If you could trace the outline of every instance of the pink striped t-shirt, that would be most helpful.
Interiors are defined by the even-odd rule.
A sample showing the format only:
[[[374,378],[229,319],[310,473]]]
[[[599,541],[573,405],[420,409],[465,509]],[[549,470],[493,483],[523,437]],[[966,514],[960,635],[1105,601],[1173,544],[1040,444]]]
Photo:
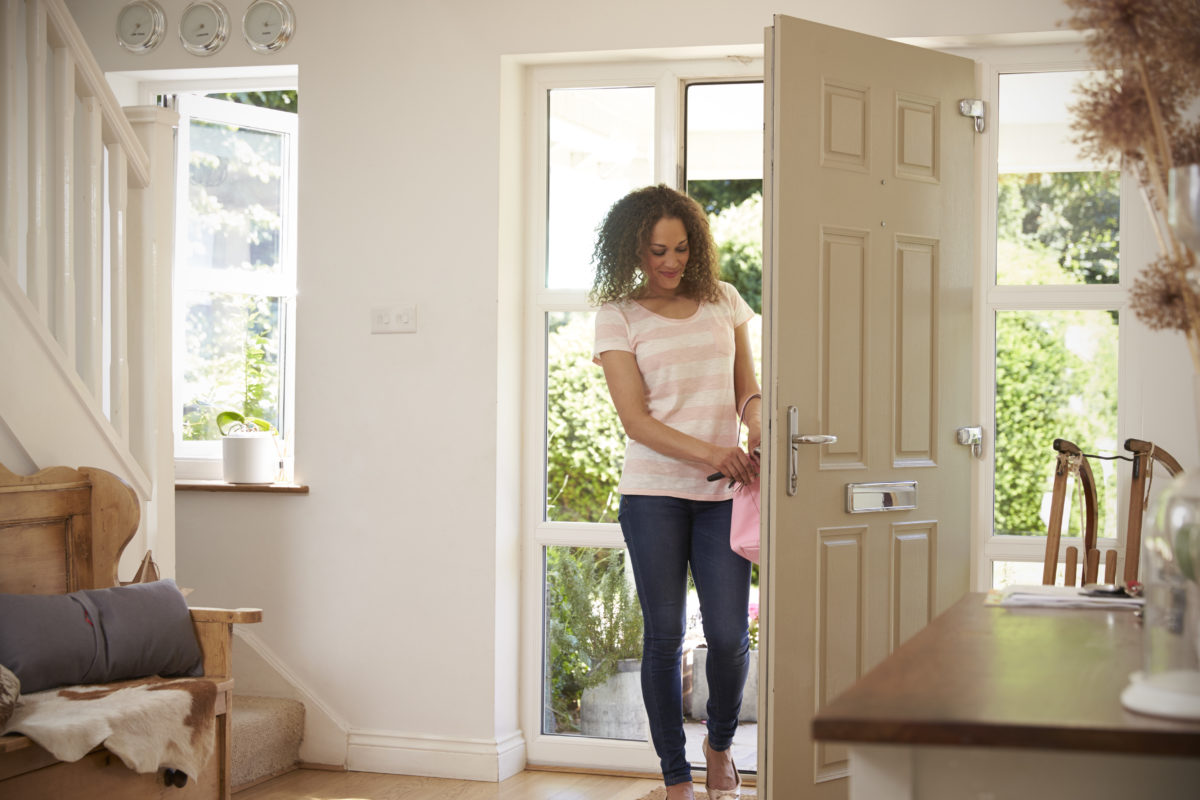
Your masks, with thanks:
[[[718,302],[702,302],[696,312],[686,319],[671,319],[652,312],[632,300],[605,304],[597,313],[593,362],[600,364],[599,354],[612,350],[633,352],[646,387],[650,416],[677,430],[713,444],[732,447],[740,441],[733,376],[735,349],[734,329],[753,318],[754,313],[731,284],[721,282]],[[627,444],[619,489],[620,494],[668,496],[694,500],[722,500],[733,496],[727,481],[707,481],[710,466],[663,455],[630,438]]]

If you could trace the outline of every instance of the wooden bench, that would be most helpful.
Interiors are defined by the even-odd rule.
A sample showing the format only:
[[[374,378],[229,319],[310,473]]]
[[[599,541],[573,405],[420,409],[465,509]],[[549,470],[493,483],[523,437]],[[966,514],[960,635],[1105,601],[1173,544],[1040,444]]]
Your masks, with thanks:
[[[18,476],[0,465],[0,594],[59,594],[119,585],[117,570],[121,554],[136,532],[141,511],[134,490],[117,476],[102,469],[53,467],[29,476]],[[168,784],[161,769],[157,774],[136,774],[101,746],[77,762],[61,762],[23,735],[0,736],[0,797],[33,800],[40,798],[175,798],[182,800],[197,798],[228,800],[230,793],[232,678],[232,624],[261,621],[261,609],[190,608],[191,615],[203,657],[204,678],[217,684],[216,740],[213,754],[199,777],[180,787]]]

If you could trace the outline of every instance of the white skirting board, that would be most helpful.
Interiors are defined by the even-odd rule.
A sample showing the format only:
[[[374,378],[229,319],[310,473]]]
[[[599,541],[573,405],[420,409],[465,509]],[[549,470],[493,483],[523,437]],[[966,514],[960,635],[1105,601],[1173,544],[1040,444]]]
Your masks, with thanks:
[[[390,732],[374,731],[352,731],[349,736],[347,766],[348,770],[495,782],[502,781],[522,771],[525,765],[525,742],[519,730],[496,740],[403,735]]]

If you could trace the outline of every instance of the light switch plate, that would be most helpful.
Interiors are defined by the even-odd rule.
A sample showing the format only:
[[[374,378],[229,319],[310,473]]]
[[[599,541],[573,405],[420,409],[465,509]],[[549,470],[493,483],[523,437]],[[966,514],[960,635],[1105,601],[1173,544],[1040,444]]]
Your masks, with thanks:
[[[371,330],[372,334],[389,333],[415,333],[417,329],[417,307],[411,303],[405,305],[379,306],[371,308]]]

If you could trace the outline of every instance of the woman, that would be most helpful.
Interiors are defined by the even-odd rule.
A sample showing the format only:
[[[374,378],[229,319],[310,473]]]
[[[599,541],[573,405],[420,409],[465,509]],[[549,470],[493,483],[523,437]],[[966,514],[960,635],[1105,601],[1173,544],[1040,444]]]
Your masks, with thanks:
[[[760,444],[761,404],[747,327],[754,313],[731,285],[719,281],[716,250],[703,209],[687,196],[661,184],[634,191],[613,205],[602,224],[594,253],[596,276],[590,299],[598,305],[594,360],[603,367],[609,391],[628,438],[621,483],[619,518],[631,562],[645,628],[641,681],[652,741],[660,760],[669,800],[692,800],[693,787],[683,731],[680,666],[686,621],[687,575],[690,566],[699,597],[706,643],[709,690],[707,734],[704,744],[707,789],[711,800],[738,798],[740,780],[729,751],[736,730],[748,665],[748,610],[751,564],[729,548],[733,482],[748,483],[758,474],[757,460],[739,446],[738,409],[744,409],[750,453]],[[733,480],[708,481],[716,471]]]

